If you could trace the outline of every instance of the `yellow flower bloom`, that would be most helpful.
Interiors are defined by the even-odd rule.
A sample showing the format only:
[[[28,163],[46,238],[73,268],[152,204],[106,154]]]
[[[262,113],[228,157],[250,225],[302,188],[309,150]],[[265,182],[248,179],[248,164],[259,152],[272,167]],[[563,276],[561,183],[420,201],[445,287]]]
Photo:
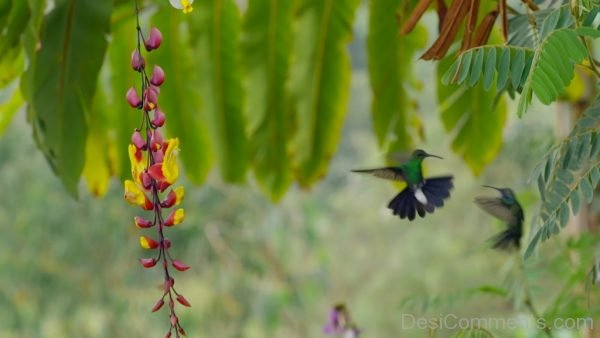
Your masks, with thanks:
[[[126,180],[124,183],[125,192],[124,197],[130,204],[139,206],[146,210],[151,210],[153,207],[152,203],[146,196],[140,187],[134,182],[130,180]]]
[[[131,169],[132,177],[134,181],[141,184],[141,178],[140,174],[144,171],[145,167],[144,158],[141,154],[133,144],[129,144],[128,149],[129,156],[131,164]]]
[[[183,186],[181,186],[174,189],[173,190],[176,196],[176,200],[174,205],[179,205],[183,199],[185,194],[185,190]]]
[[[173,7],[178,9],[182,9],[185,14],[192,12],[193,8],[192,9],[192,4],[194,0],[169,0],[171,4]]]
[[[161,168],[164,177],[166,182],[170,184],[174,183],[177,179],[179,175],[179,168],[177,162],[177,154],[179,150],[179,142],[178,138],[168,139],[168,142]]]
[[[158,242],[157,242],[151,238],[146,236],[140,236],[139,240],[140,244],[141,247],[145,249],[154,249],[158,247]]]
[[[185,217],[185,213],[183,208],[182,210],[181,208],[171,212],[171,213],[165,221],[164,225],[167,226],[171,226],[179,224],[183,221]]]

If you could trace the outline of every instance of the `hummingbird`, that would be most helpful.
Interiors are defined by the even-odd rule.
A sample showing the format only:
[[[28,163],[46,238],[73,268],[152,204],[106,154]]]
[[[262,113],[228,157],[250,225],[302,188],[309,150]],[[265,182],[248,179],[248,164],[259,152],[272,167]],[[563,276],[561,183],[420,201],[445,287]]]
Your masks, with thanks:
[[[478,206],[488,213],[505,222],[507,226],[505,230],[491,238],[493,242],[493,248],[498,249],[510,249],[514,248],[518,249],[520,246],[520,240],[522,236],[522,227],[524,219],[524,212],[513,191],[508,188],[500,188],[484,185],[484,187],[494,189],[500,192],[501,197],[476,197],[475,202]]]
[[[413,151],[408,161],[398,166],[387,167],[372,169],[351,170],[352,172],[369,174],[384,179],[407,182],[407,186],[389,202],[388,208],[392,210],[394,215],[398,215],[402,219],[407,218],[411,221],[414,220],[417,214],[421,217],[425,217],[426,213],[433,213],[435,208],[444,206],[444,200],[450,196],[450,191],[453,187],[452,176],[444,176],[440,177],[424,178],[422,172],[422,163],[425,158],[432,157],[443,159],[440,156],[429,154],[423,150],[418,149]]]

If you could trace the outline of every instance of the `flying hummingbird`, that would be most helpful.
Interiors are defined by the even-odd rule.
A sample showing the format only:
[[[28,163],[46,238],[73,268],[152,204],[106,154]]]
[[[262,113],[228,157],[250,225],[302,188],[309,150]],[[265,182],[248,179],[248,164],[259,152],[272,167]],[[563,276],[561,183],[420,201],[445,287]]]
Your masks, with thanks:
[[[524,219],[524,212],[513,191],[508,188],[499,188],[485,185],[484,187],[494,189],[500,192],[501,197],[475,197],[475,203],[488,213],[505,222],[507,226],[505,230],[492,237],[493,247],[497,249],[506,249],[519,248],[522,235],[522,227]]]
[[[448,176],[428,178],[424,178],[422,172],[422,163],[425,158],[430,157],[442,158],[435,155],[429,154],[423,150],[417,149],[411,155],[409,160],[398,166],[379,168],[375,169],[353,170],[351,172],[366,173],[381,178],[398,181],[405,181],[408,186],[392,199],[388,204],[388,208],[392,210],[394,215],[398,215],[402,219],[407,218],[411,221],[414,220],[417,214],[421,217],[425,217],[427,212],[432,213],[436,207],[442,207],[444,204],[444,200],[450,196],[450,191],[453,187],[452,176]]]

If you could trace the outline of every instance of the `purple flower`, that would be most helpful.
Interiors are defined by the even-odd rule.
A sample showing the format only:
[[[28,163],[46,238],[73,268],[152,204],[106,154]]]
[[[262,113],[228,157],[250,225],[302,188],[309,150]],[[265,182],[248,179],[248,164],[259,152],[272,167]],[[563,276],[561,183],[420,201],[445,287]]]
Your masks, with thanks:
[[[323,329],[324,333],[331,336],[339,336],[345,338],[356,338],[360,335],[360,331],[351,321],[349,313],[345,305],[343,304],[337,304],[330,312],[329,317]]]

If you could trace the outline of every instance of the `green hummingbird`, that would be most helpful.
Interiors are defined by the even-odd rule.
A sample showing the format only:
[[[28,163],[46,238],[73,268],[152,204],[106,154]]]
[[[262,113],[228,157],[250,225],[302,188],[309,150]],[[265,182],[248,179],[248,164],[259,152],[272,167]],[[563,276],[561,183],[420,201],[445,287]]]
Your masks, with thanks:
[[[520,240],[522,236],[522,227],[524,220],[524,212],[513,191],[508,188],[500,188],[484,185],[484,187],[494,189],[500,192],[501,197],[475,197],[475,203],[485,211],[506,223],[506,229],[493,237],[492,236],[493,248],[498,249],[510,249],[514,248],[518,249],[520,246]]]
[[[423,150],[417,149],[411,155],[408,161],[398,166],[386,167],[373,169],[353,170],[351,172],[370,174],[377,177],[390,180],[403,181],[407,182],[407,187],[404,189],[389,202],[388,208],[392,210],[394,215],[398,215],[402,219],[407,218],[411,221],[414,220],[417,214],[421,217],[425,217],[426,213],[433,213],[436,207],[442,207],[444,204],[444,200],[450,196],[450,191],[453,187],[452,176],[444,176],[440,177],[424,178],[422,172],[422,163],[425,158],[430,157],[442,158],[436,155],[429,154]]]

